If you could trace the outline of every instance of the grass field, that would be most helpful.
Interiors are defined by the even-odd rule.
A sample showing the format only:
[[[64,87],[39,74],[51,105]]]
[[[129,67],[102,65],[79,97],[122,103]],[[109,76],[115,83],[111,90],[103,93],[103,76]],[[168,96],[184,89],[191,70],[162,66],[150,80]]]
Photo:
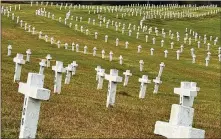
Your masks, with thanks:
[[[108,30],[103,23],[101,28],[96,15],[92,14],[89,15],[87,10],[73,10],[72,14],[74,18],[71,29],[64,24],[64,19],[68,9],[59,11],[59,8],[48,6],[45,10],[55,14],[56,21],[45,17],[35,15],[35,10],[42,6],[23,4],[20,11],[12,9],[15,14],[15,17],[19,16],[23,21],[35,27],[37,31],[41,31],[49,36],[49,40],[53,36],[55,40],[60,40],[63,45],[66,41],[69,45],[69,50],[65,50],[63,46],[58,49],[56,44],[51,45],[50,42],[46,42],[42,39],[38,39],[38,34],[34,35],[26,31],[16,23],[16,19],[13,21],[2,14],[1,29],[2,36],[1,49],[1,95],[2,105],[1,116],[2,138],[17,138],[19,134],[23,102],[24,96],[18,92],[18,84],[13,82],[15,64],[12,59],[19,53],[26,55],[26,49],[31,49],[32,53],[31,58],[31,62],[22,66],[21,82],[26,82],[28,72],[39,72],[39,61],[50,53],[53,59],[50,65],[55,65],[56,60],[64,62],[65,66],[75,60],[79,65],[75,76],[73,76],[69,85],[64,85],[64,80],[65,74],[63,74],[62,89],[61,95],[52,93],[49,101],[42,101],[37,134],[38,138],[70,138],[74,137],[113,138],[149,138],[162,137],[153,134],[155,121],[169,121],[169,117],[171,109],[171,104],[179,104],[179,96],[173,93],[174,87],[179,87],[181,81],[195,81],[200,89],[197,96],[194,101],[194,119],[193,126],[206,131],[205,138],[217,138],[221,136],[220,131],[220,64],[218,60],[218,51],[219,43],[215,46],[211,45],[211,59],[208,67],[205,66],[206,48],[201,39],[201,48],[197,49],[197,43],[193,40],[191,46],[185,44],[184,52],[181,55],[180,60],[176,60],[176,52],[180,47],[183,42],[185,28],[191,29],[200,34],[203,39],[203,34],[207,34],[207,38],[211,36],[220,38],[220,14],[192,19],[188,18],[182,19],[164,20],[158,19],[152,20],[148,20],[144,23],[149,27],[158,27],[160,35],[162,27],[167,32],[164,47],[160,47],[161,35],[156,38],[156,43],[154,46],[151,39],[155,34],[149,35],[149,41],[145,43],[145,33],[140,31],[140,37],[136,40],[136,31],[133,31],[131,37],[129,37],[127,27],[128,23],[139,25],[140,17],[127,17],[124,19],[117,19],[115,14],[106,13],[101,15],[118,22],[119,21],[126,24],[125,35],[122,35],[120,26],[118,33],[110,23]],[[114,108],[107,109],[106,106],[107,87],[108,83],[105,79],[102,91],[96,89],[97,85],[95,78],[96,73],[94,69],[98,64],[105,69],[106,73],[115,68],[119,70],[120,77],[126,69],[130,69],[133,75],[130,79],[127,87],[123,87],[123,83],[119,83],[117,86],[116,102]],[[151,80],[157,76],[160,62],[165,62],[165,68],[162,75],[163,82],[160,86],[158,94],[153,94],[154,83],[148,85],[145,99],[141,100],[138,97],[140,84],[137,79],[146,74]],[[46,68],[44,73],[45,77],[44,87],[50,89],[53,93],[54,73],[51,68]],[[176,32],[180,32],[180,43],[174,39],[174,49],[170,49],[170,40],[168,36],[169,29],[173,32],[176,38]],[[88,36],[83,33],[74,30],[74,26],[77,22],[79,30],[81,25],[88,28],[90,32]],[[80,53],[71,51],[71,42],[80,44]],[[190,50],[193,46],[196,56],[196,63],[192,65],[192,59],[190,55]],[[13,46],[11,57],[7,57],[7,47],[9,43]],[[139,60],[144,59],[144,71],[139,72]],[[93,58],[92,53],[93,47],[97,47],[97,56]],[[109,62],[109,51],[113,51],[114,60]],[[121,54],[124,59],[124,63],[120,66],[118,58]],[[83,16],[83,22],[75,21],[75,16]],[[83,54],[83,46],[88,45],[88,54]],[[168,58],[164,58],[164,49],[169,49]],[[101,50],[104,49],[106,58],[101,60]],[[142,45],[141,53],[137,54],[137,45]],[[150,48],[155,48],[154,56],[150,56]],[[94,41],[94,32],[98,31],[98,39]],[[115,47],[115,39],[119,37],[119,46]],[[107,33],[108,37],[108,43],[104,43],[104,37]],[[129,47],[125,50],[125,41],[129,41]],[[62,24],[57,21],[58,17],[62,17]],[[92,25],[92,19],[96,19],[96,25]],[[90,15],[91,21],[90,25],[87,23]],[[10,4],[2,4],[6,7]]]

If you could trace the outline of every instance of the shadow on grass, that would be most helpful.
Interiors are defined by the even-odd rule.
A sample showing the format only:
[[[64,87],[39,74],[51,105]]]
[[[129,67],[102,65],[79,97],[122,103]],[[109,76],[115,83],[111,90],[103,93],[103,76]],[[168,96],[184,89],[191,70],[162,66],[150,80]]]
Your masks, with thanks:
[[[131,95],[124,91],[120,91],[120,92],[117,93],[124,96],[133,97]]]

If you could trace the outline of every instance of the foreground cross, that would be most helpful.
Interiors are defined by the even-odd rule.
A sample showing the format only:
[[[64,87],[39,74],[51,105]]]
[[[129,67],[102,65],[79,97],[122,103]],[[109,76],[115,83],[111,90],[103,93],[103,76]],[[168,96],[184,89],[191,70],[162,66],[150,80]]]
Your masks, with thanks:
[[[199,90],[198,86],[197,88],[195,82],[181,82],[181,87],[179,88],[174,88],[174,93],[180,95],[180,105],[176,104],[173,104],[171,110],[170,118],[169,123],[167,122],[157,121],[155,125],[155,128],[154,133],[157,134],[164,136],[168,138],[204,138],[205,134],[205,131],[200,129],[192,128],[192,126],[194,110],[192,107],[194,99],[197,95],[197,93]]]
[[[107,100],[106,107],[109,108],[107,107],[112,107],[114,105],[115,101],[116,92],[117,84],[118,82],[122,82],[122,77],[118,76],[118,70],[116,69],[111,69],[110,72],[109,76],[108,74],[105,74],[105,79],[109,81],[108,87]]]
[[[14,63],[15,61],[15,70],[14,79],[14,83],[16,81],[20,81],[20,77],[21,73],[22,65],[25,64],[25,60],[23,59],[23,55],[18,53],[17,54],[16,56],[13,60]]]
[[[65,68],[63,68],[63,62],[59,61],[56,61],[56,65],[54,66],[52,66],[52,70],[56,71],[55,72],[54,87],[54,93],[56,93],[60,94],[61,90],[62,75],[62,73],[66,72],[65,71]]]
[[[44,80],[44,75],[40,74],[33,73],[29,73],[28,76],[27,83],[24,83],[20,82],[18,92],[19,92],[25,95],[23,107],[21,123],[20,130],[19,138],[35,138],[37,129],[38,119],[39,119],[40,105],[42,100],[48,100],[50,96],[50,90],[43,88]]]

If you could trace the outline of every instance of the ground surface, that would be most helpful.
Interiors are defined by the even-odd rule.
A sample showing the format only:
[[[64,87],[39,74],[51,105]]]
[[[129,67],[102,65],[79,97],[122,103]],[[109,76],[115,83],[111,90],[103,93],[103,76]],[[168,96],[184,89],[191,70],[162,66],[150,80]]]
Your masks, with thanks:
[[[114,26],[106,29],[104,24],[100,28],[97,19],[97,15],[92,14],[88,15],[88,10],[76,10],[71,13],[74,17],[72,29],[64,25],[63,20],[68,9],[60,11],[58,8],[48,6],[46,10],[55,14],[55,18],[62,17],[62,23],[43,17],[35,15],[35,10],[42,6],[21,5],[21,10],[14,11],[14,6],[11,7],[16,16],[35,27],[37,31],[41,31],[49,36],[49,41],[51,36],[63,43],[67,42],[71,50],[70,44],[73,42],[80,44],[80,51],[83,51],[83,47],[87,44],[89,54],[78,53],[62,48],[58,49],[56,44],[52,45],[42,39],[38,39],[38,34],[32,35],[15,23],[16,19],[12,22],[11,17],[2,16],[2,36],[1,69],[2,73],[1,77],[2,89],[2,108],[1,112],[2,116],[2,137],[7,138],[17,138],[19,133],[21,114],[24,96],[18,92],[18,84],[13,82],[13,77],[15,65],[13,59],[17,53],[21,53],[25,55],[25,51],[30,48],[32,52],[31,58],[31,62],[23,65],[22,70],[21,81],[26,83],[28,72],[38,72],[40,59],[44,58],[48,53],[54,58],[50,65],[55,65],[55,60],[63,61],[65,66],[75,60],[80,65],[77,69],[77,74],[73,76],[69,85],[62,84],[62,91],[60,95],[52,93],[49,101],[42,102],[39,120],[37,135],[38,138],[78,137],[125,138],[130,137],[142,138],[161,137],[153,134],[155,122],[158,120],[163,121],[168,121],[172,104],[179,103],[179,96],[173,93],[174,87],[179,87],[181,81],[195,81],[200,90],[194,102],[194,120],[193,127],[206,130],[206,138],[216,138],[220,136],[220,64],[218,61],[218,46],[211,46],[211,59],[209,67],[205,67],[206,48],[201,40],[202,48],[198,49],[195,40],[192,46],[185,45],[184,52],[181,56],[180,60],[176,60],[176,50],[179,49],[184,37],[185,28],[191,29],[197,32],[203,37],[204,34],[220,37],[220,16],[209,16],[196,19],[166,20],[149,20],[145,22],[148,26],[158,27],[160,34],[163,27],[167,33],[171,29],[175,37],[177,30],[181,34],[180,42],[175,41],[174,50],[170,49],[170,40],[167,35],[163,49],[160,46],[161,36],[156,38],[156,45],[153,45],[151,39],[153,35],[149,35],[149,42],[145,43],[144,34],[142,32],[138,40],[134,31],[132,37],[128,37],[126,30],[124,36],[120,31],[116,32]],[[104,80],[104,85],[102,90],[96,90],[97,83],[95,80],[96,73],[94,69],[97,65],[101,65],[108,74],[110,69],[117,68],[121,77],[124,71],[128,69],[132,71],[133,75],[129,80],[128,87],[123,87],[123,83],[118,83],[115,107],[110,109],[105,108],[108,82]],[[144,74],[148,75],[151,80],[157,76],[160,62],[164,62],[166,66],[162,76],[163,83],[160,87],[158,94],[153,94],[153,83],[148,86],[146,98],[141,101],[138,97],[140,83],[137,80]],[[54,73],[50,67],[45,70],[45,80],[44,87],[53,91]],[[138,17],[122,19],[116,19],[116,14],[105,14],[106,19],[111,19],[125,23],[139,24]],[[91,35],[87,36],[85,34],[74,30],[74,23],[85,26],[89,29]],[[107,57],[111,49],[114,54],[114,60],[110,63],[108,57],[101,59],[101,50],[104,49]],[[196,64],[191,64],[190,48],[195,48],[196,57]],[[144,72],[139,72],[139,59],[144,59]],[[12,56],[7,57],[7,48],[8,44],[12,44]],[[81,23],[75,21],[75,15],[84,17]],[[97,47],[97,52],[98,56],[92,57],[92,51],[93,47]],[[118,58],[121,54],[124,59],[124,64],[120,66]],[[137,54],[137,47],[140,43],[143,47],[140,54]],[[168,58],[165,60],[163,50],[169,49]],[[108,43],[104,43],[104,37],[107,33],[109,37]],[[155,48],[154,56],[150,56],[150,48]],[[118,37],[120,46],[115,47],[115,39]],[[94,40],[94,32],[98,31],[98,40]],[[129,48],[125,50],[125,41],[129,41]],[[96,19],[96,26],[92,26],[92,19]],[[87,23],[89,15],[91,18],[91,24]]]

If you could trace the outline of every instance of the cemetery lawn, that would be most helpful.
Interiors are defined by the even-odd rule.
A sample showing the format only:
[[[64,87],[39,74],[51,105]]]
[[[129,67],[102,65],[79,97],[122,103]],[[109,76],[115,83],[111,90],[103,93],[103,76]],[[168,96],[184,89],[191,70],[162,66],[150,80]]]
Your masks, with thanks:
[[[35,15],[36,6],[30,7],[30,4],[23,4],[20,11],[14,11],[15,15],[15,20],[13,21],[2,14],[1,21],[2,26],[1,33],[2,38],[1,47],[1,126],[2,138],[18,138],[20,128],[20,124],[24,95],[18,92],[18,84],[13,82],[13,78],[15,67],[13,60],[17,53],[21,53],[25,55],[26,49],[31,49],[32,53],[30,62],[22,66],[21,82],[26,82],[28,73],[31,72],[39,72],[39,63],[41,59],[46,57],[47,54],[51,54],[52,58],[51,66],[55,65],[56,60],[63,62],[65,67],[73,61],[77,61],[78,65],[76,75],[72,77],[69,85],[64,84],[65,73],[63,76],[61,94],[53,94],[54,73],[51,68],[45,68],[45,78],[44,87],[51,90],[50,100],[41,102],[41,107],[37,133],[37,138],[82,138],[86,137],[101,138],[161,138],[163,137],[153,134],[155,121],[169,121],[171,106],[179,103],[179,96],[173,93],[173,89],[180,86],[180,81],[191,81],[196,82],[200,90],[194,101],[194,112],[193,127],[206,130],[205,138],[217,138],[221,136],[220,131],[220,64],[218,61],[218,46],[211,46],[211,59],[208,67],[205,66],[206,48],[201,40],[201,48],[197,50],[197,43],[192,40],[192,47],[186,44],[180,60],[176,60],[176,50],[179,49],[184,36],[185,28],[191,29],[197,32],[203,37],[204,33],[208,36],[219,37],[220,41],[220,14],[216,16],[209,16],[196,19],[156,20],[149,20],[143,23],[153,27],[158,27],[160,35],[162,27],[167,33],[171,29],[173,33],[180,32],[180,42],[175,41],[174,49],[170,50],[170,40],[167,35],[163,48],[160,47],[161,37],[156,37],[156,45],[153,45],[151,39],[153,35],[149,35],[149,40],[147,44],[145,41],[145,35],[140,32],[140,38],[136,40],[136,33],[132,31],[132,37],[128,37],[127,29],[123,36],[120,27],[118,33],[111,24],[108,30],[103,23],[101,28],[98,23],[97,15],[91,14],[89,15],[87,10],[75,10],[72,14],[74,17],[72,28],[64,25],[63,20],[69,9],[59,11],[59,8],[48,6],[45,10],[55,14],[56,19],[62,16],[62,23],[40,16]],[[133,75],[129,79],[128,87],[123,87],[123,82],[117,85],[116,102],[114,107],[107,109],[106,107],[107,87],[108,83],[105,79],[104,85],[102,90],[96,90],[97,84],[95,77],[96,73],[94,69],[99,65],[104,68],[106,73],[115,68],[119,70],[120,76],[123,76],[123,72],[130,68]],[[145,74],[152,80],[157,76],[160,62],[165,62],[165,66],[162,76],[163,83],[160,86],[158,94],[153,94],[154,83],[148,85],[147,91],[145,99],[141,100],[138,97],[140,84],[137,80]],[[49,36],[49,40],[53,36],[55,40],[60,40],[62,44],[66,42],[69,44],[69,50],[65,50],[63,46],[59,50],[55,44],[51,45],[50,41],[46,43],[43,39],[38,39],[38,34],[33,35],[22,28],[16,22],[17,15],[24,21],[36,28],[36,31],[41,31]],[[112,19],[126,24],[130,23],[138,25],[140,18],[136,17],[123,19],[116,19],[116,15],[107,13],[102,15],[108,19]],[[87,27],[91,34],[87,36],[79,31],[73,30],[76,23]],[[195,48],[196,58],[196,64],[192,64],[192,59],[190,55],[190,48]],[[71,51],[71,43],[74,42],[80,45],[80,52]],[[7,55],[7,48],[8,44],[12,44],[12,54],[9,58]],[[144,60],[144,71],[139,72],[139,60]],[[75,21],[75,16],[82,16],[84,20],[80,23]],[[97,47],[97,56],[93,58],[92,53],[93,47]],[[120,66],[118,58],[121,54],[124,59],[124,63]],[[113,61],[109,63],[109,52],[113,50]],[[83,46],[88,45],[88,54],[83,54]],[[137,54],[137,47],[139,44],[143,47],[140,54]],[[106,58],[101,60],[101,52],[104,48]],[[167,60],[164,57],[164,52],[165,48],[169,51]],[[150,56],[150,48],[155,48],[154,56]],[[94,32],[98,31],[98,39],[94,41]],[[115,39],[119,37],[119,46],[115,47]],[[104,37],[108,33],[108,43],[104,43]],[[125,41],[129,41],[129,47],[125,50]],[[92,19],[96,19],[96,25],[92,26]],[[91,23],[87,24],[89,16],[91,16]]]

